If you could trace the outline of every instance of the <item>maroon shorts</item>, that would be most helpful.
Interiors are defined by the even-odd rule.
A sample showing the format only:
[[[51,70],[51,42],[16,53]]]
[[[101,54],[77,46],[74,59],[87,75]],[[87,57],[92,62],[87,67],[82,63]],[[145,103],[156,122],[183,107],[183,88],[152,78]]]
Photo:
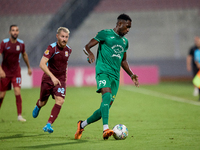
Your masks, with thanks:
[[[13,77],[0,78],[0,91],[4,91],[11,90],[11,85],[12,83],[13,87],[20,87],[21,89],[21,75]]]
[[[40,100],[43,101],[47,100],[48,99],[51,94],[52,96],[52,98],[55,99],[54,96],[55,94],[55,96],[59,96],[63,98],[64,99],[65,99],[66,89],[66,83],[61,81],[59,82],[61,82],[61,86],[59,85],[54,86],[54,85],[47,82],[43,82],[41,83],[40,96]]]

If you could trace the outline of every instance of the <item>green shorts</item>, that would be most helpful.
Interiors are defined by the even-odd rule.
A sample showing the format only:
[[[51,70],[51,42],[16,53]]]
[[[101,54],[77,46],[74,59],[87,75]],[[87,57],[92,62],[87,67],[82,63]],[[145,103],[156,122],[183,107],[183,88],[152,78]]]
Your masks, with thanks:
[[[97,91],[95,92],[99,93],[101,92],[101,88],[105,88],[107,87],[111,88],[112,96],[112,102],[115,98],[119,87],[119,80],[117,80],[114,78],[106,74],[98,74],[97,76],[96,74],[97,89]]]

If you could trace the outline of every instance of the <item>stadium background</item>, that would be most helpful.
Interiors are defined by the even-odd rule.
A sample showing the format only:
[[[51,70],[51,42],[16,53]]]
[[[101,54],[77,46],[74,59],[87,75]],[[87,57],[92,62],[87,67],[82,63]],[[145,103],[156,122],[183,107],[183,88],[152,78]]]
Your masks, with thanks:
[[[19,26],[20,32],[19,38],[25,42],[27,52],[29,56],[30,63],[33,68],[38,68],[39,63],[44,51],[49,44],[55,42],[56,39],[55,34],[58,27],[63,26],[68,27],[71,32],[68,44],[72,47],[73,51],[72,55],[70,56],[69,67],[80,67],[88,66],[85,55],[83,54],[82,49],[87,42],[96,35],[97,32],[103,29],[115,27],[116,19],[120,13],[127,13],[132,19],[132,27],[128,35],[126,36],[129,40],[128,60],[131,65],[137,66],[146,65],[144,66],[153,65],[159,67],[159,76],[161,80],[166,79],[191,79],[191,73],[187,72],[186,67],[186,58],[189,49],[194,43],[194,36],[199,35],[200,31],[200,5],[199,0],[122,0],[40,0],[36,0],[32,1],[28,0],[0,0],[0,41],[8,37],[9,26],[12,24],[16,24]],[[22,68],[26,66],[23,61],[21,61]],[[95,54],[96,48],[93,48]]]

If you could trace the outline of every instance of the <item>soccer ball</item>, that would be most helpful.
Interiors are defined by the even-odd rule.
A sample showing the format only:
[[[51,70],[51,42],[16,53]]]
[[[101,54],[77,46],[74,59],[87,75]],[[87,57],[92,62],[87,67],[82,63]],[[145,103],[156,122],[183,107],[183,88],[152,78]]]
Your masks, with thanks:
[[[128,130],[126,126],[122,124],[118,124],[114,126],[113,129],[114,132],[113,137],[117,140],[123,140],[127,138],[128,134]]]

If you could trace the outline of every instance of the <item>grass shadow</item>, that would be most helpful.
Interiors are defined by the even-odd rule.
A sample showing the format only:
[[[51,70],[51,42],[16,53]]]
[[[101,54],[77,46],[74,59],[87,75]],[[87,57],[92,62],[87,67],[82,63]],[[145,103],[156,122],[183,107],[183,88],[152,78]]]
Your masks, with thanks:
[[[72,144],[79,144],[84,143],[89,141],[86,140],[74,140],[72,141],[60,143],[56,143],[46,144],[39,145],[29,146],[17,147],[15,148],[21,149],[23,148],[32,149],[30,148],[35,149],[41,148],[39,149],[44,148],[51,148],[55,146],[69,145]]]
[[[34,137],[44,135],[44,134],[30,135],[26,135],[26,136],[23,134],[16,134],[14,135],[2,137],[0,137],[0,140],[12,139],[21,138]]]

